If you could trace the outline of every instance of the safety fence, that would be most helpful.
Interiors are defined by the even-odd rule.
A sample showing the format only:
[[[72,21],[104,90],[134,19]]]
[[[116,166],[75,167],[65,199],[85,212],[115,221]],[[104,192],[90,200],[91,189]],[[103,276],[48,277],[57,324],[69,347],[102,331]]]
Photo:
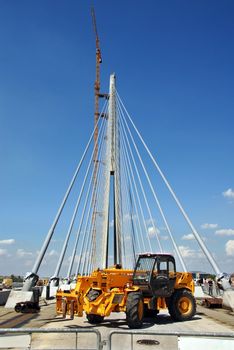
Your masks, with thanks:
[[[0,329],[0,349],[42,349],[64,349],[95,350],[99,350],[103,349],[100,331],[94,329],[84,328],[76,328],[72,329],[68,328],[21,328],[22,329],[15,328],[7,329]]]
[[[205,349],[206,350],[234,350],[234,332],[227,333],[215,332],[173,332],[159,331],[128,330],[124,331],[111,331],[108,337],[108,350],[115,350],[126,349],[131,350],[142,349],[156,349],[189,350]],[[117,343],[119,347],[115,347]]]
[[[200,349],[213,350],[215,349],[230,350],[234,349],[234,332],[174,332],[156,331],[134,330],[115,330],[108,333],[104,336],[97,329],[81,328],[76,328],[72,329],[68,328],[23,328],[19,329],[16,328],[12,329],[0,329],[0,349],[28,349],[32,350],[37,349],[56,349],[103,350],[119,350],[128,349],[126,350],[151,349],[194,350]]]

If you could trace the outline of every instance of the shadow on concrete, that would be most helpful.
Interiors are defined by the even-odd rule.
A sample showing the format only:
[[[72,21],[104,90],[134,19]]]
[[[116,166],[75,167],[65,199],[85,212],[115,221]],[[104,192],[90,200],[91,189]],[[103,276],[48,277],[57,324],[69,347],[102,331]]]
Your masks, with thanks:
[[[65,327],[72,328],[93,328],[97,327],[99,328],[129,329],[127,323],[125,319],[120,319],[112,318],[108,317],[98,324],[91,324],[87,321],[82,322],[85,325],[76,325],[78,324],[70,325],[69,325]],[[158,315],[152,318],[146,317],[144,319],[141,329],[146,329],[150,328],[155,325],[161,325],[172,324],[176,322],[169,316],[171,315],[165,315],[161,314],[163,315]],[[202,318],[196,315],[190,321],[199,320]]]
[[[23,314],[18,314],[0,323],[0,328],[19,328],[26,325],[26,324],[35,319],[39,317],[39,314],[37,313],[29,314],[31,313],[21,313]]]

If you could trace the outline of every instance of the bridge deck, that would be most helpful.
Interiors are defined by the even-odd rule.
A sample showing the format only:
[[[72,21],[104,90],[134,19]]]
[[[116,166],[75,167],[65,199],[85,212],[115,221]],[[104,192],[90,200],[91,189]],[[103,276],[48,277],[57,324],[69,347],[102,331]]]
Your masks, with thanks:
[[[55,311],[55,305],[52,300],[48,305],[41,305],[41,312],[38,314],[17,314],[12,310],[10,311],[0,307],[0,328],[37,328],[41,327],[50,328],[62,328],[64,327],[72,329],[77,328],[93,328],[99,330],[102,336],[102,339],[107,340],[109,333],[115,330],[127,331],[129,330],[125,321],[125,313],[114,313],[109,317],[107,317],[101,325],[92,327],[87,321],[86,317],[70,319],[68,318],[64,319],[60,316],[57,317]],[[152,319],[146,318],[142,330],[145,331],[192,332],[234,332],[234,313],[224,309],[211,310],[198,305],[197,310],[197,314],[192,321],[173,323],[166,311],[159,314],[156,318]],[[45,349],[53,345],[53,348],[62,348],[74,346],[75,339],[73,335],[71,336],[59,334],[35,334],[33,337],[33,347],[39,349]],[[153,336],[160,343],[157,347],[158,350],[168,348],[173,349],[177,349],[177,337]],[[127,349],[130,339],[126,336],[120,336],[114,335],[113,340],[115,345],[113,349]],[[80,346],[84,345],[84,348],[88,346],[93,347],[91,343],[95,344],[95,339],[82,333],[78,338]],[[147,337],[140,335],[134,338],[134,344],[138,340]]]

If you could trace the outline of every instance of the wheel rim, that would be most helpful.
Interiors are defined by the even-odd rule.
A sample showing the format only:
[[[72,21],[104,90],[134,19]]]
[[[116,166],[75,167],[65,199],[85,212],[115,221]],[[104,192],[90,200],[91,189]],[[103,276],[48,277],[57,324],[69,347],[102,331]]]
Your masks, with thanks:
[[[192,308],[192,304],[189,298],[185,297],[183,297],[179,300],[178,304],[178,308],[181,314],[187,314],[191,312]]]
[[[138,316],[140,320],[143,318],[144,310],[144,306],[142,301],[141,299],[138,305]]]

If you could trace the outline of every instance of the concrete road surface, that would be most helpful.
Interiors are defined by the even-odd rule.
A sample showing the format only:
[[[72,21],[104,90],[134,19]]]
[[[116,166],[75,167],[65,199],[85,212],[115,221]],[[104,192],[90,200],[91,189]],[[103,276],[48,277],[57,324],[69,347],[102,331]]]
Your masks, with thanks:
[[[69,318],[63,319],[59,316],[51,322],[45,325],[46,328],[61,328],[73,329],[77,328],[88,329],[96,329],[100,331],[102,338],[104,342],[103,349],[107,349],[108,336],[112,330],[122,331],[126,334],[115,334],[112,338],[112,349],[117,350],[134,349],[138,350],[153,349],[163,350],[176,349],[184,349],[182,340],[178,340],[177,336],[153,335],[155,336],[145,334],[148,332],[227,332],[234,334],[234,319],[233,314],[225,310],[221,310],[217,311],[216,320],[206,315],[208,309],[198,306],[197,314],[193,320],[185,322],[173,322],[166,310],[153,319],[146,318],[143,327],[138,331],[143,333],[132,337],[126,333],[129,329],[126,323],[124,313],[114,313],[110,316],[104,319],[103,323],[97,326],[91,325],[87,322],[86,317],[78,318],[71,320]],[[38,349],[47,349],[51,346],[55,349],[75,349],[76,341],[75,335],[50,334],[42,335],[33,335],[33,348]],[[89,334],[80,334],[78,337],[78,349],[95,349],[95,335]],[[217,350],[234,350],[234,337],[231,342],[226,343],[220,341]],[[204,349],[209,350],[209,349],[216,350],[215,344],[209,344],[203,341]],[[190,345],[189,350],[195,349],[198,350],[195,339],[190,339]],[[215,310],[208,310],[208,314],[211,312]],[[194,341],[194,348],[191,346]]]
[[[176,336],[154,335],[147,335],[147,332],[228,332],[234,336],[234,313],[223,309],[208,309],[198,305],[197,308],[197,313],[193,320],[185,322],[177,322],[173,323],[169,315],[166,310],[153,319],[146,318],[143,326],[139,333],[131,338],[127,333],[129,329],[126,323],[124,313],[114,313],[110,316],[104,319],[103,323],[99,325],[91,325],[87,322],[86,317],[70,319],[68,318],[64,319],[60,316],[56,316],[54,301],[50,301],[48,305],[41,303],[41,312],[38,314],[17,314],[12,310],[0,308],[0,328],[37,328],[41,327],[47,329],[55,328],[64,329],[83,329],[92,331],[94,329],[98,330],[101,334],[103,342],[103,349],[107,350],[110,344],[107,343],[110,332],[115,331],[120,331],[125,334],[114,334],[112,338],[112,350],[124,350],[135,349],[139,350],[156,349],[160,350],[164,349],[197,350],[234,350],[234,339],[227,343],[219,341],[218,345],[210,344],[203,339],[197,339],[203,342],[199,344],[193,339],[183,339]],[[75,334],[61,334],[51,333],[49,334],[34,334],[32,338],[32,349],[75,349],[78,343],[78,349],[95,349],[96,345],[96,338],[95,334],[79,334],[77,340]],[[16,338],[16,348],[20,349],[20,338]],[[0,340],[0,348],[4,348],[3,337]],[[186,341],[189,341],[189,347]],[[26,343],[28,338],[25,337]]]

